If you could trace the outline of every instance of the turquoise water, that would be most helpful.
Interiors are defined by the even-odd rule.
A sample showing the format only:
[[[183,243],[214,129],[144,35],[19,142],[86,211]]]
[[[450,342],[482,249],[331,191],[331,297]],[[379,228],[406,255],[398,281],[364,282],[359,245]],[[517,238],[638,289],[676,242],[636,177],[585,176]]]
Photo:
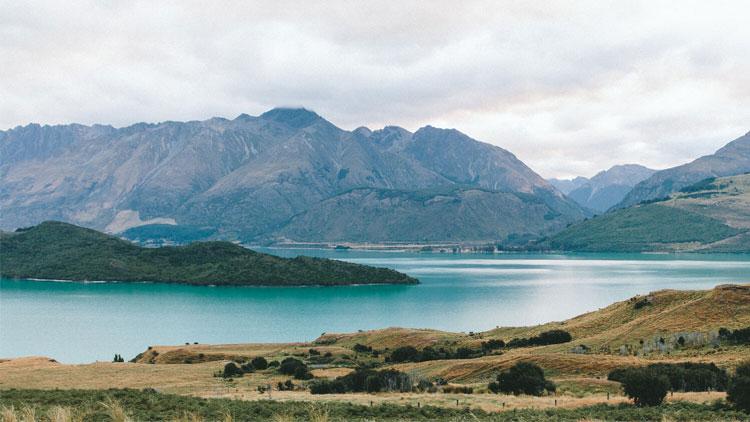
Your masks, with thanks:
[[[24,280],[0,280],[0,357],[43,355],[72,363],[108,360],[117,352],[129,359],[153,344],[271,342],[312,340],[324,332],[347,332],[392,326],[425,327],[456,331],[478,331],[500,326],[533,324],[568,318],[638,294],[660,289],[703,289],[726,283],[750,282],[750,255],[648,255],[602,254],[572,255],[518,254],[498,255],[302,250],[264,250],[286,256],[301,254],[330,257],[360,263],[394,268],[419,278],[422,284],[414,286],[374,286],[266,288],[199,287],[155,284],[41,282]]]

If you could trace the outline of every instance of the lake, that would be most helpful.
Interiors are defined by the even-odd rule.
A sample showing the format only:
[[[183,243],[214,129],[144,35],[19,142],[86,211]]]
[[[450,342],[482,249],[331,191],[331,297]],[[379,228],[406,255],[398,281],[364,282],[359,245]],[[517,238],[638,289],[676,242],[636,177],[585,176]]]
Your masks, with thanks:
[[[110,359],[118,352],[128,359],[154,344],[269,342],[310,341],[324,332],[348,332],[393,326],[431,328],[454,331],[480,331],[498,326],[527,325],[565,319],[640,294],[661,289],[707,289],[719,284],[750,282],[750,255],[553,254],[456,254],[356,251],[260,249],[265,252],[286,256],[301,254],[335,258],[370,265],[390,267],[419,278],[422,284],[410,286],[285,287],[202,287],[141,283],[81,283],[16,280],[0,280],[0,357],[45,355],[70,364]]]

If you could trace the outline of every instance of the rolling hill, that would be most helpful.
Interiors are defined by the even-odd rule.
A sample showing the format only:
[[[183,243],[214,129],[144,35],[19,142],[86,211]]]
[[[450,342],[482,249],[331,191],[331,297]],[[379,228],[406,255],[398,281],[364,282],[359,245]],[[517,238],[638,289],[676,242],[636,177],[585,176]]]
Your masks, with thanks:
[[[273,286],[304,285],[388,284],[416,284],[416,279],[390,269],[378,268],[326,259],[303,257],[288,259],[256,252],[228,242],[200,242],[178,247],[144,248],[121,239],[92,230],[60,222],[47,222],[11,233],[1,232],[0,237],[0,274],[4,277],[91,281],[117,281],[130,282],[139,281],[209,285],[269,285]]]
[[[571,226],[547,240],[544,244],[553,249],[573,251],[626,251],[630,252],[653,251],[750,252],[750,174],[708,179],[687,187],[665,199],[616,210]]]

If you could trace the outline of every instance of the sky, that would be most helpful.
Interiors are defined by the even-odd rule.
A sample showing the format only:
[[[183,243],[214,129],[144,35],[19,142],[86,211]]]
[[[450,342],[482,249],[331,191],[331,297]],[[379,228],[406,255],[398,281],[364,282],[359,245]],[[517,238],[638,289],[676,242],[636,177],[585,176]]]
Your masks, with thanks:
[[[458,1],[216,1],[208,2],[30,1],[0,0],[0,131],[24,124],[101,123],[123,126],[142,121],[203,120],[216,116],[232,118],[242,113],[257,115],[276,106],[302,106],[313,110],[343,129],[397,125],[412,130],[427,125],[457,129],[476,139],[508,149],[544,177],[590,176],[615,164],[636,163],[659,169],[674,166],[714,151],[750,130],[750,2],[744,1]]]

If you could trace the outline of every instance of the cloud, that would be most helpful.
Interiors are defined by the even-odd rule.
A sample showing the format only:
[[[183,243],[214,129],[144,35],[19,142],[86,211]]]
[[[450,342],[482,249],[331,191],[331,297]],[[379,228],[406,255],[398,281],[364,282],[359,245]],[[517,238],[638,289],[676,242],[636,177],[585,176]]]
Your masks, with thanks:
[[[458,128],[471,136],[507,148],[544,176],[592,175],[603,168],[623,162],[636,162],[661,169],[707,154],[750,129],[750,29],[744,21],[750,9],[744,2],[681,2],[678,9],[673,2],[578,2],[404,1],[299,3],[290,1],[144,2],[0,2],[0,127],[7,128],[26,123],[109,123],[123,126],[139,121],[204,119],[214,116],[232,117],[244,112],[255,115],[278,105],[304,105],[344,128],[397,124],[412,130],[427,124]]]

